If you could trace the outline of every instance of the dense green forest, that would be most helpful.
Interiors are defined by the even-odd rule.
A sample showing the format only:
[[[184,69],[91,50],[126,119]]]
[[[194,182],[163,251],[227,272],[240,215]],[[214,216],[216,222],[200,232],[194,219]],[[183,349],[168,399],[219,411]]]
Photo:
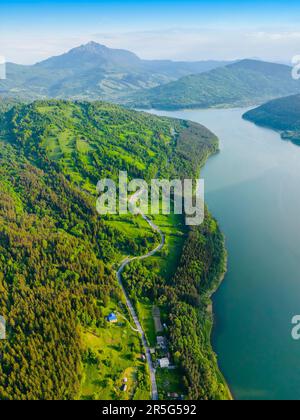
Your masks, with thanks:
[[[101,389],[110,389],[107,398],[122,398],[115,385],[124,372],[134,371],[135,385],[131,398],[145,398],[149,395],[147,371],[137,358],[142,351],[138,336],[124,328],[116,341],[113,330],[108,327],[105,317],[111,309],[117,308],[119,312],[128,318],[122,294],[116,280],[115,268],[126,255],[142,255],[152,248],[159,238],[140,220],[132,217],[100,216],[96,213],[96,182],[103,177],[117,178],[119,170],[127,170],[130,177],[150,178],[157,174],[170,177],[196,174],[200,164],[218,148],[218,140],[211,132],[197,124],[149,115],[98,102],[39,101],[28,105],[18,104],[2,105],[0,117],[0,312],[7,320],[8,339],[0,342],[0,399],[104,399]],[[205,224],[197,229],[182,232],[186,238],[182,256],[177,271],[167,276],[159,271],[150,275],[157,261],[148,262],[145,266],[130,267],[133,276],[126,275],[136,299],[142,294],[161,305],[166,314],[172,351],[184,380],[185,394],[190,398],[213,399],[228,398],[228,393],[218,372],[216,361],[210,345],[211,314],[207,312],[210,291],[217,285],[224,270],[225,256],[223,239],[215,221],[207,214]],[[119,368],[110,364],[114,353],[116,364],[123,360]],[[162,251],[160,258],[165,261],[170,257]],[[145,270],[144,277],[138,275],[141,268]]]
[[[209,311],[210,295],[218,286],[226,270],[226,257],[224,251],[224,239],[214,219],[213,220],[207,211],[204,224],[199,227],[191,229],[184,247],[179,266],[173,279],[165,291],[170,320],[170,334],[172,350],[181,363],[184,376],[184,383],[188,391],[188,398],[193,399],[209,399],[214,400],[229,399],[230,395],[227,388],[220,379],[216,359],[212,351],[210,343],[210,337],[212,325],[212,315]]]
[[[172,276],[167,279],[158,275],[149,263],[135,263],[127,268],[124,277],[131,298],[134,302],[147,300],[159,302],[161,310],[165,313],[168,327],[168,336],[173,359],[180,370],[181,382],[184,387],[185,396],[190,399],[219,400],[232,398],[219,372],[215,355],[212,350],[210,340],[213,321],[211,310],[211,293],[217,289],[226,270],[226,254],[224,250],[224,239],[216,222],[206,209],[205,224],[189,230],[177,268]]]
[[[299,93],[300,90],[299,83],[291,78],[291,68],[284,65],[269,63],[253,60],[242,60],[242,61],[222,67],[200,74],[191,75],[183,77],[179,80],[134,94],[126,103],[134,107],[172,110],[186,108],[198,108],[240,106],[246,106],[263,102],[275,98],[291,94]]]
[[[244,118],[257,124],[266,127],[268,127],[281,132],[282,138],[292,141],[296,144],[300,145],[300,95],[295,95],[278,99],[271,101],[257,108],[247,112],[243,117]]]

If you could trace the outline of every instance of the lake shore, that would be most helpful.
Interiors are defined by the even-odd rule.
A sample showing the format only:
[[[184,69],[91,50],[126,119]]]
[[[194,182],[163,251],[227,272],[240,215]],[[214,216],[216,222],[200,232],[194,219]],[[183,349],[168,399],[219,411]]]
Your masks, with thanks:
[[[300,399],[300,367],[298,367],[299,345],[291,339],[291,317],[299,312],[300,284],[298,280],[300,269],[299,240],[300,222],[299,176],[300,158],[298,146],[281,140],[280,134],[272,130],[260,127],[241,118],[249,108],[238,109],[216,109],[169,112],[156,112],[160,115],[194,121],[204,125],[216,134],[220,140],[220,153],[209,158],[200,174],[205,180],[206,203],[226,236],[226,247],[228,251],[228,270],[225,279],[213,294],[214,325],[212,329],[212,347],[217,356],[218,364],[234,398],[238,400]],[[270,323],[276,327],[276,333],[270,327]]]

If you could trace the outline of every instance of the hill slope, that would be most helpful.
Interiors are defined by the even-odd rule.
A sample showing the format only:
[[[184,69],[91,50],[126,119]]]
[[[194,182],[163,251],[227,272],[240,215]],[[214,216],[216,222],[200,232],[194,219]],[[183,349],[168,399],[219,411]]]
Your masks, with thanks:
[[[133,106],[143,108],[170,109],[191,108],[200,108],[244,105],[254,104],[278,97],[286,95],[300,92],[300,83],[291,77],[291,71],[290,67],[284,65],[268,63],[252,60],[244,60],[239,62],[215,69],[202,74],[183,77],[177,81],[145,91],[138,93],[127,101]]]
[[[286,97],[274,100],[244,114],[243,118],[262,126],[271,128],[280,131],[283,138],[293,141],[295,143],[300,145],[300,95],[294,95],[292,96]]]
[[[100,100],[117,100],[118,98],[140,89],[151,88],[189,74],[203,72],[222,65],[226,63],[213,61],[201,62],[178,62],[154,60],[142,60],[134,54],[125,50],[111,49],[94,42],[90,42],[59,56],[50,58],[44,61],[31,66],[25,66],[9,63],[7,65],[7,80],[0,82],[0,95],[7,97],[15,97],[26,99],[50,98]]]
[[[119,169],[126,169],[131,177],[142,176],[147,179],[158,173],[165,177],[196,173],[200,161],[204,162],[209,154],[217,150],[218,142],[213,134],[201,125],[139,113],[102,103],[77,103],[61,101],[43,101],[25,105],[17,105],[0,115],[0,301],[1,313],[7,321],[7,341],[0,341],[0,399],[97,399],[101,398],[120,399],[125,395],[118,392],[125,374],[131,371],[130,377],[136,378],[128,398],[149,398],[149,379],[140,355],[142,351],[138,335],[133,333],[128,324],[109,329],[104,317],[113,309],[129,319],[113,268],[127,255],[142,255],[155,246],[158,237],[139,218],[115,216],[99,217],[95,209],[95,183],[104,176],[116,179]],[[160,305],[170,329],[170,350],[175,354],[181,387],[188,398],[223,399],[228,397],[228,393],[219,375],[216,360],[211,348],[208,334],[203,334],[213,323],[208,317],[206,291],[217,285],[224,268],[224,246],[222,236],[214,220],[207,212],[205,223],[188,233],[174,224],[171,235],[166,231],[167,244],[172,245],[179,234],[187,240],[176,276],[165,279],[156,263],[170,258],[163,252],[160,258],[131,268],[132,272],[126,276],[131,283],[130,295],[137,304],[142,298]]]

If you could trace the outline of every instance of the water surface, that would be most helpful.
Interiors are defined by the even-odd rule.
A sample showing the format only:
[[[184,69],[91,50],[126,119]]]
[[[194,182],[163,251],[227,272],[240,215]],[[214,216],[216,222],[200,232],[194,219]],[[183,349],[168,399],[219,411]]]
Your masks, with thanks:
[[[300,343],[291,339],[291,320],[294,314],[300,314],[300,148],[289,142],[282,141],[278,133],[242,120],[243,109],[225,110],[204,110],[154,113],[192,120],[203,124],[220,137],[221,152],[210,159],[202,173],[206,183],[206,200],[210,209],[219,222],[226,237],[229,256],[229,270],[224,282],[214,297],[214,309],[216,321],[213,337],[213,345],[218,357],[221,368],[236,399],[300,399]]]

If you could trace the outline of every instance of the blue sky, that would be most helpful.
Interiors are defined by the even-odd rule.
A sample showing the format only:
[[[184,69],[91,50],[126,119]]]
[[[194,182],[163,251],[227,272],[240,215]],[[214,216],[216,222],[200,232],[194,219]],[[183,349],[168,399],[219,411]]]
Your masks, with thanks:
[[[247,57],[255,57],[273,60],[289,61],[293,55],[300,54],[300,2],[293,0],[283,1],[273,0],[257,1],[214,0],[208,1],[194,0],[180,1],[176,0],[146,1],[90,0],[86,1],[72,0],[51,1],[25,0],[0,1],[0,55],[6,56],[7,60],[23,63],[32,63],[52,55],[61,53],[77,45],[93,40],[114,48],[124,48],[132,50],[144,58],[166,58],[178,60],[217,59],[231,59]]]

